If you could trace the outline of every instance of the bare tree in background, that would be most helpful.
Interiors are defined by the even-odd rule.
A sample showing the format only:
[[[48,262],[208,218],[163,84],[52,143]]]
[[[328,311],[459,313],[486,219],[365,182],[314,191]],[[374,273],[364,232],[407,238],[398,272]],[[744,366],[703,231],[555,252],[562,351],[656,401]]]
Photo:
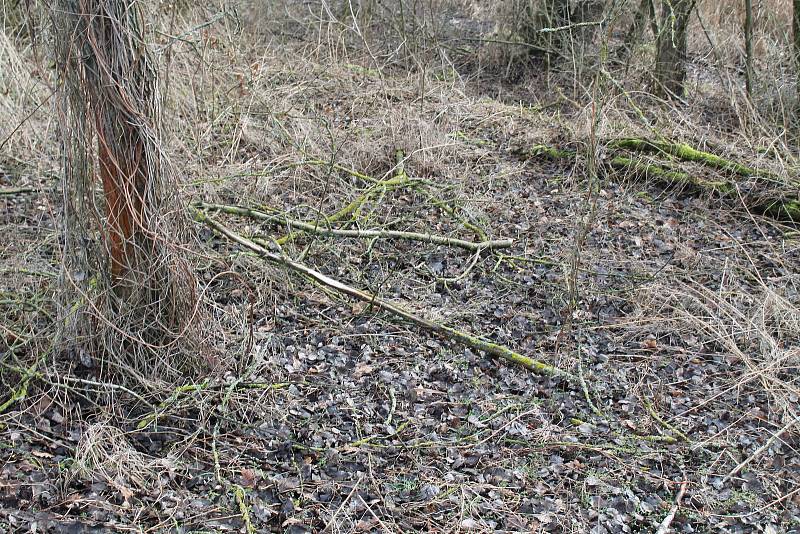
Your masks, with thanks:
[[[578,56],[583,57],[583,47],[591,44],[598,27],[597,23],[602,18],[605,5],[602,0],[580,0],[574,3],[569,0],[518,0],[510,8],[512,15],[511,34],[516,36],[538,53],[543,53],[549,62],[552,55],[568,57],[573,55],[577,52]]]
[[[744,25],[745,43],[745,70],[746,92],[748,98],[752,98],[753,94],[753,81],[754,76],[753,59],[753,17],[752,0],[745,0],[745,21]]]
[[[793,32],[793,51],[795,66],[797,92],[798,100],[800,100],[800,0],[793,0],[793,22],[792,26]]]
[[[665,99],[673,95],[683,97],[686,74],[687,40],[687,31],[690,16],[697,0],[662,0],[662,23],[657,37],[656,48],[655,82],[653,89],[653,93]]]
[[[624,45],[622,49],[622,53],[625,58],[629,57],[635,47],[641,43],[644,34],[648,26],[648,22],[654,36],[659,34],[658,29],[653,0],[640,0],[640,2],[631,24],[624,37]]]
[[[194,307],[194,280],[171,240],[181,235],[180,210],[175,209],[173,177],[159,142],[156,71],[142,36],[140,6],[129,0],[57,0],[52,7],[58,71],[63,98],[61,112],[64,176],[64,262],[63,267],[65,335],[87,358],[117,356],[116,362],[143,377],[164,375],[176,367],[164,354],[174,354]]]

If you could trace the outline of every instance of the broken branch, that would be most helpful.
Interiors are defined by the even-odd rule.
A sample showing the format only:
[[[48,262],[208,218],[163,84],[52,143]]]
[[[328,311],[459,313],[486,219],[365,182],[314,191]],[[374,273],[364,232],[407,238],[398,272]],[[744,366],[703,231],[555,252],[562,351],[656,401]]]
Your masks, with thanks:
[[[336,229],[324,227],[308,222],[290,219],[280,215],[274,215],[250,208],[235,206],[200,202],[194,205],[202,209],[219,211],[228,214],[244,216],[274,224],[283,224],[295,229],[326,236],[373,239],[371,238],[402,239],[431,243],[439,245],[458,247],[475,252],[492,249],[505,248],[511,247],[513,243],[512,239],[489,240],[477,242],[470,241],[427,233],[386,230]]]
[[[380,309],[449,340],[455,340],[471,348],[516,364],[540,374],[562,378],[572,382],[577,382],[577,377],[559,368],[516,352],[506,347],[459,330],[421,317],[393,303],[381,299],[375,295],[350,286],[291,259],[269,251],[250,240],[234,232],[201,211],[196,209],[195,214],[196,220],[205,224],[224,236],[252,251],[264,259],[284,266],[338,292],[367,303],[376,308]]]

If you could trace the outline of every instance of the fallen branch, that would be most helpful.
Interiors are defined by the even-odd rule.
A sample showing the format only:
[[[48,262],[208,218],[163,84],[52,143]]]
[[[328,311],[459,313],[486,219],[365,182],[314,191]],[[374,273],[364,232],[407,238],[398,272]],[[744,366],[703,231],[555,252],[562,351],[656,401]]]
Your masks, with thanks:
[[[331,223],[336,222],[354,213],[374,194],[379,191],[392,189],[397,187],[401,187],[411,183],[410,179],[404,172],[391,178],[377,181],[371,179],[374,183],[369,187],[360,195],[346,206],[331,215],[323,215],[319,218],[328,225]],[[275,240],[279,245],[283,245],[297,236],[298,232],[293,232]],[[315,221],[308,224],[316,225]],[[366,180],[365,176],[361,175]]]
[[[724,179],[715,180],[699,177],[686,172],[636,158],[616,154],[608,162],[613,169],[628,171],[665,184],[688,186],[701,191],[715,193],[725,197],[740,199],[749,210],[781,221],[800,222],[800,201],[780,196],[769,198],[755,194],[741,195],[735,182]],[[672,155],[686,161],[697,161],[718,169],[727,169],[746,176],[771,176],[767,173],[755,170],[708,153],[695,150],[687,145],[679,144],[659,143],[638,139],[621,139],[607,144],[608,148],[617,148],[642,151],[655,151]],[[549,159],[573,159],[576,154],[572,151],[541,145],[535,145],[526,154],[531,157],[545,157]],[[779,182],[773,177],[769,182]]]
[[[527,156],[532,157],[546,157],[553,160],[564,159],[573,159],[577,156],[577,152],[575,150],[563,149],[541,144],[532,146],[527,152]]]
[[[736,188],[732,183],[723,180],[719,181],[703,179],[678,170],[647,162],[641,159],[633,159],[621,156],[617,156],[611,159],[610,164],[614,169],[629,171],[650,179],[671,184],[687,185],[714,192],[724,195],[730,195],[736,192]]]
[[[487,234],[478,226],[464,217],[461,217],[457,212],[459,207],[449,205],[446,200],[441,200],[431,193],[421,188],[415,188],[421,193],[425,195],[432,205],[443,210],[446,213],[455,219],[465,228],[472,232],[482,241],[487,241]]]
[[[767,199],[754,195],[740,196],[737,187],[733,182],[725,180],[711,180],[643,161],[639,159],[632,159],[621,156],[616,156],[609,162],[612,167],[618,169],[623,169],[666,184],[676,184],[693,187],[701,191],[715,193],[725,197],[740,198],[747,208],[757,213],[766,215],[777,220],[800,222],[800,201],[783,198]]]
[[[33,193],[38,192],[38,189],[31,187],[17,187],[15,188],[0,188],[0,196],[9,196],[27,193]]]
[[[419,327],[437,334],[444,339],[455,340],[471,348],[522,366],[537,373],[566,379],[577,383],[577,377],[556,367],[518,353],[506,347],[442,324],[437,323],[421,317],[393,303],[385,301],[374,295],[352,287],[291,259],[269,251],[250,240],[239,235],[199,210],[195,210],[195,218],[226,237],[252,251],[264,259],[284,266],[294,271],[302,274],[323,285],[403,319]]]
[[[623,138],[615,140],[608,144],[608,148],[621,148],[633,151],[644,152],[655,152],[670,155],[684,161],[695,162],[717,169],[730,171],[743,176],[769,176],[769,173],[751,168],[734,161],[728,160],[714,154],[698,150],[684,143],[674,143],[637,138]]]
[[[800,223],[800,201],[794,200],[781,199],[777,200],[759,203],[753,206],[754,210],[778,220],[791,221],[796,223]]]
[[[673,439],[688,442],[690,441],[689,437],[674,426],[663,419],[656,411],[651,402],[644,398],[644,404],[646,409],[652,418],[663,427],[670,431],[674,435]]]
[[[323,215],[317,220],[312,222],[316,227],[320,221],[324,221],[327,226],[344,218],[357,213],[366,202],[375,194],[379,192],[382,194],[390,190],[402,187],[422,184],[425,180],[413,179],[407,175],[404,164],[405,158],[403,152],[398,149],[396,156],[395,174],[391,178],[377,179],[352,169],[336,164],[332,165],[333,169],[343,172],[372,184],[360,195],[346,206],[331,215]],[[437,207],[441,208],[449,215],[453,217],[466,228],[471,231],[482,241],[486,241],[487,237],[484,231],[475,224],[457,214],[457,208],[451,206],[445,201],[438,199],[434,195],[423,188],[417,187],[418,191],[423,194]],[[298,232],[293,232],[276,240],[279,245],[283,245],[297,236]],[[327,163],[321,160],[307,160],[292,165],[322,165]]]
[[[458,247],[475,252],[492,249],[507,248],[513,245],[512,239],[490,240],[476,242],[426,233],[384,230],[334,229],[303,221],[289,219],[280,215],[273,215],[259,210],[236,206],[198,202],[195,206],[202,209],[218,211],[229,214],[243,216],[274,224],[286,225],[292,228],[325,236],[373,239],[371,238],[401,239],[431,243],[441,245]]]

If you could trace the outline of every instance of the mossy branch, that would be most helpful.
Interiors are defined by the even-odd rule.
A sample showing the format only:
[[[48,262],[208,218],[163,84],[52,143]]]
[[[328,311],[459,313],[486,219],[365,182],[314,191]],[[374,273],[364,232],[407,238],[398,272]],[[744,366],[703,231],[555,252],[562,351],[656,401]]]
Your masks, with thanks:
[[[336,164],[332,164],[331,168],[371,183],[360,195],[348,204],[331,215],[323,215],[314,221],[303,221],[318,227],[322,221],[327,226],[351,216],[355,218],[363,205],[377,194],[383,194],[388,191],[408,186],[418,186],[424,183],[424,180],[410,178],[405,169],[405,154],[399,149],[396,153],[396,164],[393,170],[394,175],[389,178],[377,179],[355,170]],[[457,220],[467,229],[471,231],[482,241],[488,240],[486,233],[474,223],[459,216],[456,209],[444,201],[437,199],[434,195],[420,187],[415,187],[438,207]],[[294,239],[301,231],[297,231],[276,239],[276,243],[281,246]],[[309,159],[291,165],[331,165],[330,162],[314,159]]]
[[[427,233],[385,230],[334,229],[302,221],[289,219],[283,216],[266,213],[256,209],[227,205],[200,202],[194,205],[200,209],[220,211],[229,214],[243,216],[278,225],[284,225],[303,231],[325,236],[372,239],[374,238],[411,240],[461,248],[474,252],[492,249],[509,248],[513,243],[512,239],[489,240],[476,242]]]
[[[516,352],[506,347],[449,326],[423,318],[393,303],[381,299],[375,295],[357,289],[286,257],[270,252],[252,241],[232,231],[200,210],[195,210],[195,219],[202,222],[222,235],[243,246],[266,260],[282,265],[338,292],[367,303],[373,307],[387,312],[412,324],[436,334],[445,339],[457,341],[471,348],[521,366],[537,373],[561,378],[577,383],[577,379],[574,375],[556,367]]]
[[[800,223],[800,201],[784,199],[777,199],[779,200],[761,202],[753,206],[756,211],[769,216],[775,219],[780,220],[791,221],[796,223]]]
[[[621,156],[616,156],[609,162],[613,168],[622,169],[639,174],[647,178],[668,184],[677,184],[692,187],[702,191],[716,193],[726,197],[738,198],[739,194],[736,186],[733,182],[725,180],[712,180],[644,161],[640,159],[633,159]],[[800,201],[783,198],[766,199],[752,194],[741,198],[747,208],[756,213],[762,214],[778,220],[794,222],[800,222]]]
[[[608,148],[620,148],[640,152],[654,152],[669,155],[684,161],[699,163],[712,168],[729,171],[742,176],[770,176],[767,172],[751,168],[734,161],[725,159],[715,154],[698,150],[685,143],[672,143],[664,141],[656,141],[639,138],[621,138],[608,143]]]
[[[617,156],[611,159],[610,164],[614,168],[633,172],[646,178],[671,184],[687,185],[714,192],[724,195],[730,195],[736,193],[736,187],[731,182],[723,180],[709,180],[691,175],[685,172],[647,162],[641,159],[634,159],[622,156]]]
[[[575,158],[577,154],[576,150],[562,149],[551,146],[539,144],[540,145],[534,145],[528,149],[526,155],[530,157],[544,157],[555,160],[562,159],[568,159]]]
[[[379,192],[393,189],[411,184],[413,182],[404,172],[390,178],[382,180],[376,180],[360,173],[346,169],[341,169],[344,171],[359,177],[365,180],[369,179],[373,183],[356,198],[347,205],[334,213],[330,215],[322,215],[321,221],[329,225],[353,214],[374,195]],[[275,240],[279,245],[283,245],[295,238],[299,232],[293,232]],[[307,224],[318,225],[314,221]]]
[[[31,379],[37,375],[31,368],[22,378],[17,389],[13,390],[10,397],[0,405],[0,414],[4,413],[6,410],[18,401],[23,400],[27,395],[29,386]]]
[[[749,210],[779,220],[800,223],[800,201],[778,195],[766,198],[762,195],[749,194],[742,196],[734,181],[725,179],[710,179],[693,175],[687,172],[637,158],[616,154],[608,162],[612,168],[635,173],[647,178],[670,185],[688,186],[701,191],[716,193],[725,197],[740,198]],[[651,141],[644,139],[626,138],[609,142],[608,148],[642,152],[647,151],[670,155],[683,161],[698,162],[715,169],[730,171],[743,176],[770,177],[769,183],[778,183],[787,185],[765,171],[756,170],[709,153],[700,151],[682,143],[671,143]],[[530,156],[542,156],[554,159],[568,159],[574,157],[574,152],[544,145],[535,145],[526,153]]]
[[[234,496],[239,508],[239,511],[247,534],[255,534],[256,530],[252,522],[250,514],[250,508],[246,501],[246,493],[243,487],[239,485],[234,485]]]

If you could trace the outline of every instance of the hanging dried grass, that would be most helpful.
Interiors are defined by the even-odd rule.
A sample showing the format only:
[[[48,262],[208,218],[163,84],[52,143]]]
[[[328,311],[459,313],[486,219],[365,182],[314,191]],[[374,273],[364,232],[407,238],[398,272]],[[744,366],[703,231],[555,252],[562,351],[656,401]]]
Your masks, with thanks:
[[[116,0],[57,0],[52,9],[58,72],[62,95],[60,112],[63,156],[64,223],[62,284],[63,340],[85,365],[100,365],[113,373],[147,382],[190,374],[201,367],[195,351],[186,350],[188,331],[196,314],[196,283],[177,247],[184,235],[181,212],[177,206],[174,175],[159,140],[159,99],[156,71],[143,38],[140,12],[135,2]]]

